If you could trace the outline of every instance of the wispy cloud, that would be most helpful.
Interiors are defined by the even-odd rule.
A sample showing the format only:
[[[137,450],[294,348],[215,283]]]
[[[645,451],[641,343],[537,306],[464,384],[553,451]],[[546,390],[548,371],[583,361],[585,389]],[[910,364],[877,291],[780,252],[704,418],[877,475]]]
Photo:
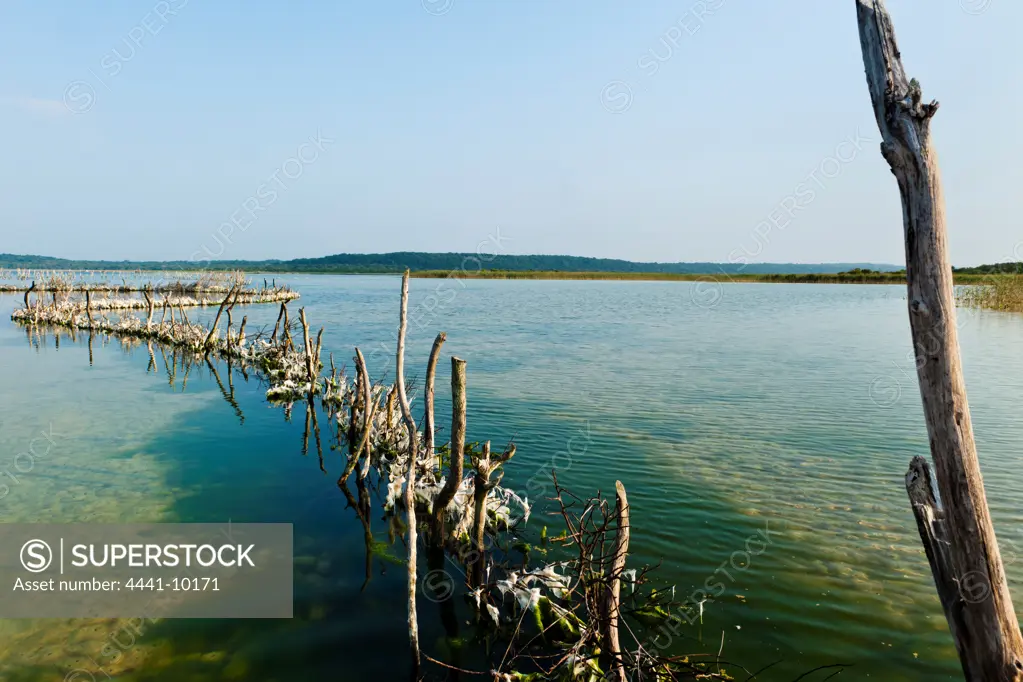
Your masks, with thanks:
[[[27,96],[0,96],[0,106],[8,107],[17,109],[29,114],[50,117],[62,116],[68,114],[69,110],[62,100],[58,100],[39,98]]]

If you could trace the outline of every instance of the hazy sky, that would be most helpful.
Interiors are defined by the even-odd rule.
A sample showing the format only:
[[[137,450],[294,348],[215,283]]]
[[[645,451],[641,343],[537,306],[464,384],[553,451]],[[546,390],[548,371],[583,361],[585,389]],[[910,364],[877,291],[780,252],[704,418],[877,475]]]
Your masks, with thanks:
[[[0,1],[0,251],[81,258],[183,259],[207,253],[224,258],[313,257],[337,252],[472,251],[483,241],[507,253],[551,253],[666,261],[904,261],[898,187],[880,156],[863,73],[853,0],[635,0],[409,0],[269,2],[261,0],[108,0],[97,2]],[[1019,203],[1023,184],[1020,132],[1023,4],[1015,0],[889,0],[907,69],[942,106],[933,124],[948,198],[953,262],[961,265],[1023,258]]]

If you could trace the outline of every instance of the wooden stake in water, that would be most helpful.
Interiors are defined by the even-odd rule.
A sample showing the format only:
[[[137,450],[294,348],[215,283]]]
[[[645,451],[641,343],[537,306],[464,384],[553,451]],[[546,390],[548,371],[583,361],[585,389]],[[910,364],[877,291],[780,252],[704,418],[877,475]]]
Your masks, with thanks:
[[[89,322],[90,328],[94,324],[92,315],[91,304],[91,297],[90,293],[88,289],[86,289],[86,308],[87,318]],[[90,365],[91,363],[91,356],[90,358]],[[26,295],[26,301],[27,299],[27,293]]]
[[[428,465],[431,469],[435,469],[435,441],[434,402],[435,393],[434,388],[436,368],[441,348],[446,339],[446,333],[440,332],[435,339],[428,362],[426,376],[426,383],[424,401],[425,412],[424,417],[424,438]]]
[[[450,463],[448,476],[442,489],[435,500],[433,511],[435,523],[438,528],[443,528],[442,520],[446,509],[453,499],[462,481],[465,442],[467,397],[466,361],[452,356],[451,361],[452,420],[450,450]]]
[[[905,75],[890,16],[882,0],[856,0],[857,17],[867,80],[876,120],[882,137],[881,151],[897,180],[902,199],[908,283],[908,307],[922,399],[941,504],[935,497],[929,464],[923,457],[915,457],[906,476],[906,485],[940,599],[968,682],[1017,682],[1023,678],[1023,640],[1008,589],[1004,569],[987,503],[972,428],[958,344],[952,273],[947,245],[945,208],[937,156],[931,140],[930,122],[938,108],[937,102],[923,104],[920,84]]]

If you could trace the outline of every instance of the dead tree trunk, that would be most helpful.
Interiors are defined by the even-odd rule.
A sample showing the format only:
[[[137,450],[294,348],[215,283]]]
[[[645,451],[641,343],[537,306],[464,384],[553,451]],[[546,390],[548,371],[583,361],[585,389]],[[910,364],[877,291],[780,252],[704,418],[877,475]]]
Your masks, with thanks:
[[[365,448],[366,462],[363,470],[368,469],[372,453],[371,440],[374,414],[376,405],[372,397],[372,387],[364,357],[360,349],[356,348],[356,359],[360,385],[363,396],[363,435],[358,447],[352,457],[357,461]]]
[[[396,390],[393,385],[388,391],[386,398],[385,409],[386,426],[384,432],[385,436],[389,434],[393,437],[394,432],[391,427],[394,422],[394,412],[395,394]]]
[[[151,330],[153,313],[154,313],[154,307],[153,300],[149,292],[149,287],[147,286],[143,291],[147,305],[147,316],[146,329],[148,333]]]
[[[492,474],[513,457],[516,451],[516,446],[512,443],[505,452],[496,457],[492,457],[490,441],[485,441],[481,456],[473,457],[474,479],[474,510],[472,534],[475,561],[472,567],[472,583],[478,587],[483,585],[486,556],[484,546],[484,538],[487,517],[486,506],[486,499],[489,494],[500,482],[500,477],[495,481],[491,481]]]
[[[232,313],[234,306],[238,303],[238,299],[240,292],[239,285],[235,286],[235,294],[230,304],[226,307],[225,311],[227,315],[226,342],[227,346],[231,347],[233,319]]]
[[[212,325],[203,345],[207,351],[211,348],[215,334],[217,333],[220,318],[226,306],[232,297],[233,291],[229,291],[221,303]]]
[[[627,682],[620,646],[618,628],[620,612],[620,598],[621,576],[625,567],[630,536],[629,511],[626,493],[623,484],[616,480],[616,507],[617,529],[615,540],[615,546],[610,573],[607,577],[608,582],[602,607],[603,611],[601,621],[604,630],[602,634],[604,640],[603,647],[606,657],[606,666],[609,671],[609,682]]]
[[[322,326],[318,333],[314,346],[314,373],[318,373],[322,366],[321,358],[322,342],[322,337],[325,329]]]
[[[282,336],[284,348],[287,349],[293,348],[293,344],[290,331],[290,325],[288,311],[285,305],[283,309]]]
[[[282,302],[280,311],[271,336],[271,342],[275,344],[279,328],[282,319],[285,315],[286,311],[286,302]]]
[[[309,332],[309,326],[303,308],[300,308],[300,320],[303,330],[303,334],[304,352],[307,375],[310,385],[310,391],[315,390],[315,379],[317,370],[314,366],[313,353]]]
[[[491,446],[490,441],[486,441],[483,446],[482,455],[475,460],[474,491],[474,508],[472,538],[475,560],[471,568],[472,584],[477,587],[482,585],[485,562],[484,539],[486,520],[486,498],[493,486],[490,484],[491,466]]]
[[[938,107],[937,103],[922,104],[919,84],[905,75],[891,20],[882,0],[856,0],[858,24],[867,80],[877,123],[883,139],[881,150],[897,180],[902,199],[906,248],[909,313],[921,392],[941,506],[935,500],[928,463],[921,456],[914,459],[905,480],[942,605],[968,682],[1002,682],[1023,680],[1023,642],[1007,586],[1003,565],[987,503],[974,440],[959,352],[952,274],[947,247],[944,203],[937,158],[930,135],[930,121]]]
[[[91,308],[91,295],[90,290],[86,289],[86,306],[87,320],[88,318],[90,329],[94,324]],[[27,293],[26,295],[26,301],[27,299]]]
[[[417,578],[417,535],[415,505],[415,483],[418,455],[417,430],[406,394],[404,378],[404,355],[407,318],[408,285],[409,273],[406,269],[402,280],[399,329],[396,360],[396,389],[402,413],[408,432],[408,462],[406,480],[405,500],[408,531],[408,622],[413,663],[414,677],[418,678],[418,671],[420,667],[420,656],[416,600]]]
[[[457,492],[462,480],[466,427],[466,361],[453,356],[451,360],[452,366],[451,384],[452,396],[452,417],[449,473],[444,485],[434,502],[433,515],[438,528],[442,528],[443,515]]]
[[[434,387],[437,363],[439,358],[441,348],[446,339],[446,333],[440,332],[435,339],[428,361],[424,402],[425,413],[424,418],[424,438],[426,451],[427,465],[431,470],[436,470],[435,457],[435,436],[434,403],[435,392]]]

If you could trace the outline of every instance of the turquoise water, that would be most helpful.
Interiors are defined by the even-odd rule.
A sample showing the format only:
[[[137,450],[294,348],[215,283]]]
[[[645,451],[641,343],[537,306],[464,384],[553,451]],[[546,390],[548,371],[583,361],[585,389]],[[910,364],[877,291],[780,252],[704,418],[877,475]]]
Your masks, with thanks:
[[[419,380],[435,333],[446,330],[445,356],[456,354],[469,362],[469,438],[519,446],[504,482],[535,499],[544,495],[544,473],[557,466],[559,479],[581,495],[625,483],[632,509],[631,565],[662,562],[655,575],[683,597],[711,585],[717,598],[704,604],[704,618],[664,645],[674,653],[715,653],[752,671],[779,662],[756,679],[789,680],[820,665],[852,664],[835,679],[933,680],[962,678],[903,489],[909,459],[928,450],[911,353],[903,286],[725,284],[719,287],[675,282],[465,281],[411,280],[408,366]],[[94,338],[91,354],[85,337],[34,338],[8,320],[20,296],[0,295],[0,479],[2,521],[276,521],[296,524],[296,618],[292,621],[164,621],[128,641],[118,621],[0,622],[0,679],[18,680],[102,680],[290,680],[309,675],[346,680],[404,679],[407,675],[403,566],[377,555],[367,576],[363,526],[335,484],[344,462],[321,414],[322,468],[313,437],[304,448],[304,407],[297,404],[290,422],[262,399],[264,388],[223,365],[169,371],[158,347],[153,368],[145,345],[130,349]],[[1017,604],[1023,565],[1023,524],[1019,470],[1023,425],[1017,413],[1023,388],[1023,316],[960,310],[965,370],[988,496]],[[398,277],[289,276],[314,327],[325,326],[324,349],[349,366],[357,343],[377,378],[392,375],[399,283]],[[454,661],[444,637],[466,619],[424,599],[420,606],[425,653]],[[400,561],[406,551],[377,506],[368,519],[374,536]],[[447,435],[449,365],[444,361],[438,372],[440,441]],[[274,307],[250,307],[249,329],[274,322]],[[749,539],[762,531],[771,543],[748,555]],[[555,520],[539,512],[528,524],[533,533]],[[803,679],[820,681],[836,670],[828,668]],[[463,651],[458,662],[472,668],[472,651]],[[18,458],[35,441],[35,456]]]

